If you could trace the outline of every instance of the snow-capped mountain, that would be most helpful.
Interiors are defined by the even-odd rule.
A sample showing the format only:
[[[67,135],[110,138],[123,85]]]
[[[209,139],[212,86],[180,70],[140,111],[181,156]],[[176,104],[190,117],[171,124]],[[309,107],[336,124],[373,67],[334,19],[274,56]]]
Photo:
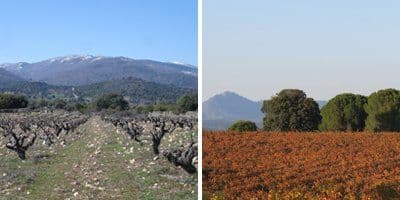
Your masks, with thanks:
[[[15,72],[13,71],[18,71],[25,67],[27,65],[29,65],[29,63],[23,62],[19,62],[17,63],[6,63],[0,64],[0,68],[3,68],[7,70],[8,71]]]
[[[58,57],[49,59],[44,61],[45,62],[52,62],[52,63],[56,62],[61,63],[74,62],[78,62],[91,61],[91,62],[103,59],[104,58],[105,58],[104,56],[100,56],[86,55],[72,55],[70,56]]]
[[[173,62],[169,62],[169,63],[177,65],[182,65],[187,67],[196,68],[196,66],[182,62],[178,61],[171,61]]]
[[[11,64],[10,63],[0,64],[0,68],[3,68],[27,80],[38,81],[42,81],[54,85],[61,85],[74,86],[91,84],[115,79],[119,79],[129,77],[133,77],[158,83],[175,85],[180,87],[197,88],[197,68],[183,64],[178,64],[148,60],[140,60],[124,57],[113,57],[86,55],[72,55],[70,56],[57,57],[34,63],[29,63],[23,62]]]

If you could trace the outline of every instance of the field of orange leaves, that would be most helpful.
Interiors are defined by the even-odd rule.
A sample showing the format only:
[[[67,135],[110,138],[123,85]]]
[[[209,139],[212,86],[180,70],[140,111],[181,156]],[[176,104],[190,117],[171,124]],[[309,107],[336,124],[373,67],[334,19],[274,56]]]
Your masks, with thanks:
[[[333,133],[329,132],[317,133],[275,133],[259,132],[247,133],[225,132],[203,132],[203,188],[205,199],[400,199],[400,133]]]

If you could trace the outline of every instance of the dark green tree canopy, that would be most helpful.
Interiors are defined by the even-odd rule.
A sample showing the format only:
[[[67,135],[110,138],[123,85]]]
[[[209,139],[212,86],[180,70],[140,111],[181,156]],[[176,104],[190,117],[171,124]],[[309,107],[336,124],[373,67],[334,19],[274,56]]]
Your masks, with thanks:
[[[321,120],[321,117],[318,105],[312,98],[307,98],[306,94],[302,90],[294,89],[284,89],[275,96],[270,99],[265,101],[261,110],[265,114],[264,121],[264,129],[268,131],[312,131],[317,129],[319,124]]]
[[[240,120],[236,122],[227,129],[230,131],[237,131],[241,132],[252,131],[256,131],[257,129],[257,127],[255,123],[251,121],[248,121]]]
[[[28,101],[25,97],[20,95],[6,94],[0,94],[0,109],[11,109],[24,108],[28,106]]]
[[[365,120],[367,116],[363,106],[367,103],[367,99],[365,96],[347,93],[336,96],[332,99],[321,109],[322,121],[320,126],[320,130],[327,131],[362,131],[365,126]]]
[[[189,95],[185,95],[179,98],[177,101],[178,112],[196,111],[198,108],[198,101],[197,94],[187,94]]]
[[[124,99],[122,95],[112,93],[110,94],[105,94],[101,96],[97,99],[95,103],[98,110],[106,109],[125,110],[129,109],[129,103]]]
[[[66,109],[67,106],[67,102],[65,100],[61,99],[56,99],[52,102],[52,106],[57,109]]]
[[[375,132],[384,131],[400,131],[400,91],[393,89],[384,89],[386,90],[381,90],[373,93],[369,96],[367,104],[365,105],[365,109],[368,115],[366,122],[366,130]]]

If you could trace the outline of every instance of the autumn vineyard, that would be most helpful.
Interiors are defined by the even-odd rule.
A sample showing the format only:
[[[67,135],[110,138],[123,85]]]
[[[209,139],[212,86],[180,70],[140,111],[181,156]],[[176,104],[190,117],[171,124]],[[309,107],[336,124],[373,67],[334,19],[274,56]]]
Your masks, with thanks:
[[[219,132],[204,131],[203,136],[203,194],[206,199],[400,199],[400,133],[355,133],[333,132],[248,132],[244,133],[223,131]]]

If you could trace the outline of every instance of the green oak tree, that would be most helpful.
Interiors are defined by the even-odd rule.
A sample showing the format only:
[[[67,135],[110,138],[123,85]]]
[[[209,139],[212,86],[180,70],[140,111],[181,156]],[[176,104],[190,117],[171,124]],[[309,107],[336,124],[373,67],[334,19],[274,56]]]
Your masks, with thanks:
[[[264,101],[263,106],[261,110],[265,115],[263,122],[265,130],[270,131],[313,131],[318,129],[318,126],[321,120],[321,117],[318,105],[312,98],[307,98],[306,94],[302,90],[294,89],[284,89],[275,96],[274,96],[269,100]]]

